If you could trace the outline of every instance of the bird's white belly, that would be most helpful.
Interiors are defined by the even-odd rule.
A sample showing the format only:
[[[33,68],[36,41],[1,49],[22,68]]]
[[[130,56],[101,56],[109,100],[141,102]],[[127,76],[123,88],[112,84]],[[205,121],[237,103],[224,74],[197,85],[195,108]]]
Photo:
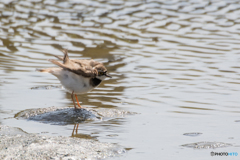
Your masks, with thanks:
[[[66,70],[61,70],[59,74],[58,75],[54,74],[60,81],[64,88],[70,93],[72,93],[74,91],[75,94],[81,94],[86,93],[92,90],[95,87],[90,86],[90,78],[87,78],[76,74]]]

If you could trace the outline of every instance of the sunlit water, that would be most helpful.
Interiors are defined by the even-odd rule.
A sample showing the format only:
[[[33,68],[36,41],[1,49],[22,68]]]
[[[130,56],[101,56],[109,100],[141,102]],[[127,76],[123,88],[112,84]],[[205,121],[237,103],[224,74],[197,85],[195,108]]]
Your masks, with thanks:
[[[16,113],[28,109],[49,107],[53,106],[60,107],[73,106],[70,95],[61,88],[58,79],[51,75],[35,72],[35,68],[45,68],[55,66],[46,60],[53,58],[52,54],[61,56],[60,47],[68,48],[70,57],[79,59],[90,58],[103,62],[113,78],[105,81],[96,89],[89,93],[79,97],[82,106],[92,108],[111,108],[140,113],[122,118],[113,118],[106,121],[89,122],[80,124],[77,136],[81,138],[96,138],[100,141],[120,144],[129,150],[121,159],[175,159],[193,158],[197,159],[210,158],[211,149],[199,150],[183,147],[184,144],[206,141],[230,143],[231,147],[214,149],[218,152],[240,152],[239,146],[240,142],[239,134],[240,122],[240,72],[240,5],[238,0],[204,0],[143,1],[109,1],[99,0],[85,1],[71,0],[67,1],[59,0],[21,0],[17,1],[3,0],[0,3],[0,123],[11,126],[20,128],[27,132],[54,135],[71,136],[74,125],[59,126],[24,120],[18,120],[13,118]],[[196,136],[188,136],[184,133],[201,133]]]

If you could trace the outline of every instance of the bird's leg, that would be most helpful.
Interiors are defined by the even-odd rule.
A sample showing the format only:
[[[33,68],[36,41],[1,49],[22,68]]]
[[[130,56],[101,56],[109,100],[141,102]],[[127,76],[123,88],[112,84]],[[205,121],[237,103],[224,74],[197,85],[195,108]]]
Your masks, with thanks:
[[[71,95],[71,96],[75,109],[78,109],[76,106],[73,96],[74,92],[74,90]]]
[[[78,99],[76,94],[75,93],[75,97],[77,101],[77,105],[78,103],[79,108],[83,108],[79,103]]]

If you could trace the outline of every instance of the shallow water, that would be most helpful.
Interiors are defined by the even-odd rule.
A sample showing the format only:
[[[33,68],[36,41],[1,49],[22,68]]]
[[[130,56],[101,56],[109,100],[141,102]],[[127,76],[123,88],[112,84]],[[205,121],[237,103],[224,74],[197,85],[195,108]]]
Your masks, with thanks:
[[[240,5],[238,0],[214,0],[204,1],[200,0],[146,1],[113,1],[95,0],[83,1],[71,0],[67,1],[55,0],[23,0],[19,1],[3,0],[0,3],[0,123],[14,127],[18,127],[27,132],[54,135],[71,136],[74,125],[53,125],[13,118],[15,114],[26,109],[73,106],[70,95],[61,88],[58,80],[53,75],[35,72],[35,68],[45,68],[55,66],[45,59],[55,58],[51,55],[62,55],[58,48],[68,48],[70,57],[79,59],[90,58],[103,62],[113,78],[105,81],[97,88],[91,92],[78,97],[82,105],[89,108],[110,108],[131,111],[139,114],[97,122],[81,123],[78,129],[79,137],[96,137],[99,141],[105,142],[116,143],[130,150],[122,159],[170,159],[182,159],[191,158],[198,159],[209,158],[212,149],[195,149],[183,147],[182,145],[200,142],[219,142],[231,144],[230,147],[213,149],[217,152],[239,152],[240,141],[238,129],[240,125],[240,101],[239,96],[240,84],[240,50],[239,21]],[[186,136],[186,133],[202,133],[197,136]]]

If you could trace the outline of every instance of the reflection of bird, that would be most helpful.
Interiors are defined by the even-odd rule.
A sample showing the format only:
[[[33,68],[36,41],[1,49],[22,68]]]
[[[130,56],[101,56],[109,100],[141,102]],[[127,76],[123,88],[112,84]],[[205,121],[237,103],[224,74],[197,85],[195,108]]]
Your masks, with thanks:
[[[78,133],[78,130],[79,124],[74,124],[74,129],[73,127],[72,135],[70,136],[84,139],[96,139],[96,136],[86,135],[88,134],[82,134]]]
[[[60,62],[56,60],[50,59],[49,61],[56,65],[60,67],[61,68],[58,68],[38,69],[38,71],[51,73],[59,79],[61,83],[68,92],[71,93],[71,97],[74,104],[75,109],[79,108],[83,108],[80,105],[76,94],[81,94],[86,93],[90,91],[96,87],[107,77],[112,77],[107,74],[107,70],[102,63],[92,60],[83,60],[69,59],[68,55],[68,51],[66,49],[62,50],[64,54],[64,57],[54,56],[63,61],[63,63]],[[79,107],[76,107],[73,96],[74,94],[76,99]]]
[[[72,137],[78,134],[78,130],[79,124],[74,124],[74,128],[72,132]],[[75,132],[77,134],[74,134],[74,130]]]

